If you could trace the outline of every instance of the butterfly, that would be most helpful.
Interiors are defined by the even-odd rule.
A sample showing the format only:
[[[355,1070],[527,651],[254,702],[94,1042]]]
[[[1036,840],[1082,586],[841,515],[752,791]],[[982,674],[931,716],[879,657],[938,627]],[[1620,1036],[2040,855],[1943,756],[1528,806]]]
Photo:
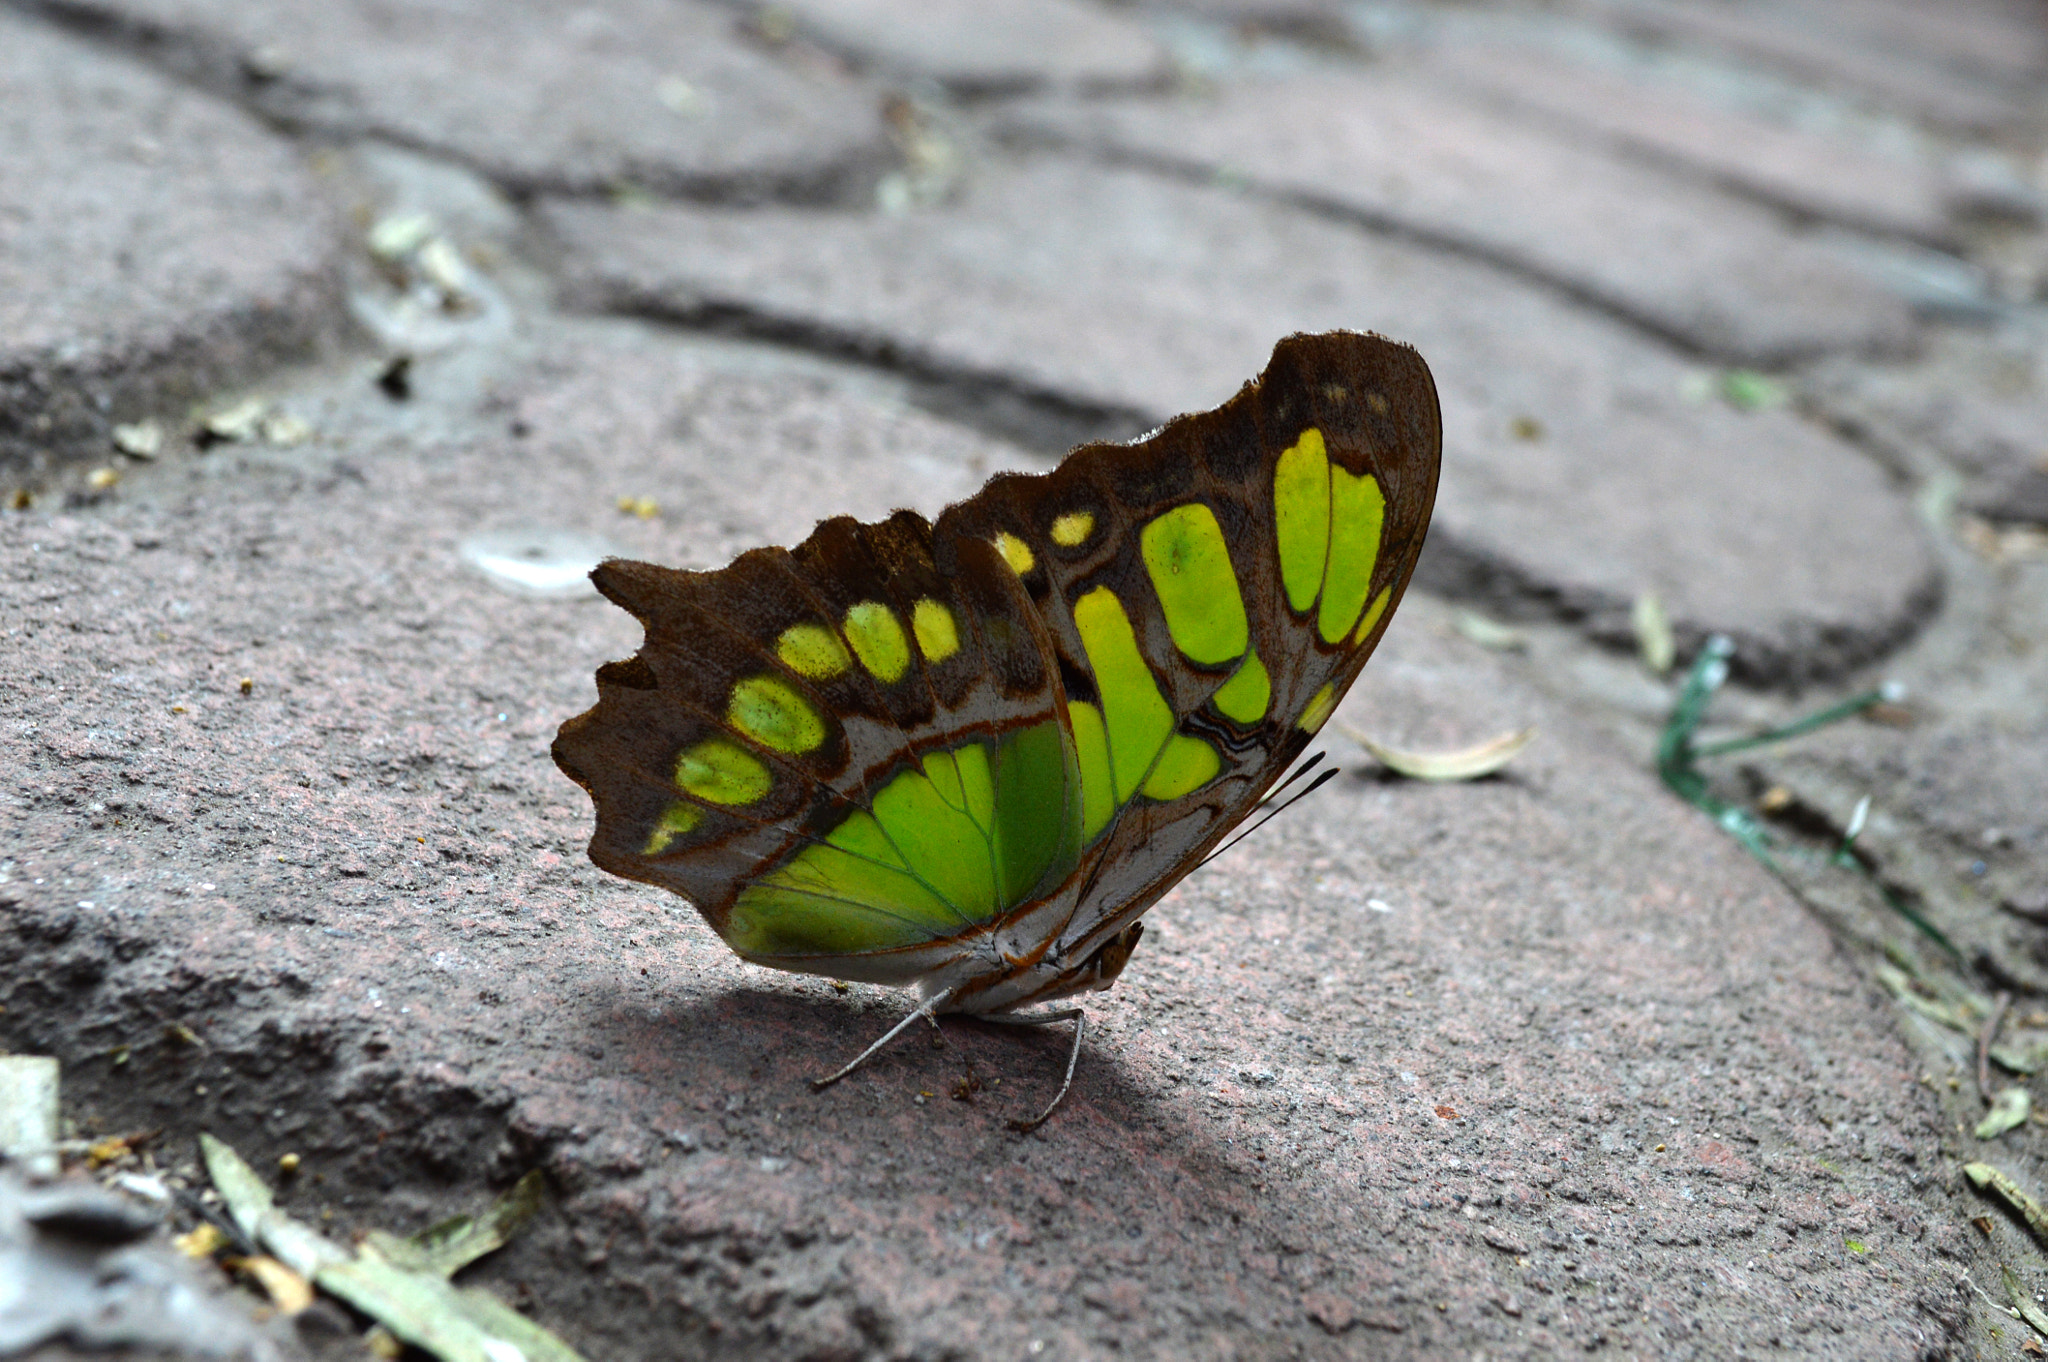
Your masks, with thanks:
[[[908,510],[877,523],[827,519],[797,548],[755,548],[714,572],[608,559],[590,574],[598,590],[645,626],[640,652],[597,669],[598,704],[561,726],[552,756],[596,806],[590,857],[602,869],[682,896],[741,958],[778,969],[918,989],[917,1009],[820,1087],[847,1076],[912,1023],[950,1012],[1017,1024],[1076,1023],[1063,1084],[1026,1131],[1048,1118],[1070,1089],[1086,1022],[1080,1009],[1033,1010],[1112,985],[1140,940],[1143,914],[1240,825],[1308,746],[1368,659],[1407,587],[1428,527],[1438,481],[1442,422],[1431,372],[1415,350],[1372,334],[1339,331],[1280,340],[1264,373],[1215,411],[1181,416],[1134,442],[1080,446],[1047,474],[1002,474],[931,522]]]

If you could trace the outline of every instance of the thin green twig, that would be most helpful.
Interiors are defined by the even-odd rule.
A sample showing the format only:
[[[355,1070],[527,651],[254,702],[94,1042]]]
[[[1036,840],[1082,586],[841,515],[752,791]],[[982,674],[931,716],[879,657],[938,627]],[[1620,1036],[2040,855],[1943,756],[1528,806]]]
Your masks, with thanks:
[[[1678,796],[1709,815],[1763,865],[1785,880],[1785,871],[1771,852],[1772,835],[1748,810],[1714,797],[1698,764],[1703,759],[1782,742],[1851,717],[1890,697],[1887,688],[1875,688],[1788,724],[1755,735],[1700,745],[1694,739],[1714,692],[1725,683],[1734,646],[1724,635],[1710,637],[1687,675],[1658,744],[1656,764],[1660,779]],[[1873,869],[1851,852],[1868,812],[1868,800],[1860,803],[1851,825],[1829,863],[1854,870],[1869,879],[1887,905],[1957,961],[1962,953],[1941,931],[1879,879]]]

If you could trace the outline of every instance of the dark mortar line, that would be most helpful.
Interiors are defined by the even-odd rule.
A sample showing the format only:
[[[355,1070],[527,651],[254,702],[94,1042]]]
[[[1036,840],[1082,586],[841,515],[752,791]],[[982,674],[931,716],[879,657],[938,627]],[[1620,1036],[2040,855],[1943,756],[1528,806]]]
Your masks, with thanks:
[[[1710,171],[1678,155],[1625,139],[1611,142],[1615,150],[1633,160],[1782,215],[1789,226],[1809,230],[1833,227],[1876,242],[1908,245],[1961,259],[1956,238],[1939,234],[1924,234],[1900,227],[1888,226],[1866,218],[1826,211],[1785,198],[1766,187],[1725,172]]]
[[[1282,206],[1298,209],[1321,219],[1479,264],[1622,326],[1691,361],[1775,372],[1840,354],[1866,358],[1885,353],[1883,346],[1784,346],[1748,355],[1706,344],[1604,291],[1556,276],[1537,265],[1475,239],[1449,233],[1314,192],[1266,185],[1250,177],[1234,178],[1226,167],[1165,155],[1093,143],[1047,130],[1012,126],[993,130],[994,141],[1017,151],[1049,150],[1081,155],[1105,165],[1141,171],[1200,188],[1240,193]]]
[[[1833,212],[1783,197],[1768,187],[1704,165],[1681,154],[1626,134],[1609,132],[1507,95],[1496,94],[1468,84],[1463,91],[1500,112],[1542,123],[1552,131],[1605,148],[1622,159],[1663,172],[1697,186],[1710,188],[1781,215],[1789,225],[1800,228],[1834,227],[1877,241],[1908,244],[1952,256],[1959,256],[1958,241],[1951,235],[1922,233],[1883,224],[1862,216]]]
[[[913,401],[924,410],[1051,457],[1061,457],[1077,444],[1127,439],[1158,428],[1160,420],[1135,408],[1077,398],[999,371],[962,368],[892,339],[803,318],[766,312],[744,303],[714,298],[686,305],[643,291],[609,288],[588,299],[587,310],[708,335],[772,343],[805,353],[847,362],[913,383]]]
[[[1025,73],[998,79],[949,78],[894,65],[887,56],[850,47],[831,38],[795,12],[786,15],[793,25],[786,39],[770,39],[762,30],[763,7],[754,0],[708,0],[709,4],[732,15],[746,40],[771,52],[789,46],[802,45],[841,64],[849,74],[875,84],[882,93],[917,98],[919,86],[940,91],[951,100],[965,107],[984,106],[1045,94],[1070,93],[1082,97],[1164,93],[1173,86],[1172,62],[1163,62],[1161,71],[1148,78],[1129,80],[1094,78],[1062,83],[1056,79]]]
[[[1690,661],[1712,634],[1728,634],[1737,646],[1729,665],[1732,678],[1753,689],[1797,691],[1809,685],[1826,684],[1890,656],[1910,642],[1939,610],[1946,596],[1945,578],[1937,566],[1909,591],[1896,614],[1868,628],[1789,620],[1788,637],[1775,639],[1738,629],[1685,619],[1673,620],[1679,663]],[[1531,578],[1525,571],[1463,541],[1441,526],[1433,526],[1413,583],[1418,589],[1452,600],[1478,605],[1506,619],[1562,623],[1596,646],[1622,654],[1638,647],[1631,619],[1632,601],[1597,590],[1562,587]]]

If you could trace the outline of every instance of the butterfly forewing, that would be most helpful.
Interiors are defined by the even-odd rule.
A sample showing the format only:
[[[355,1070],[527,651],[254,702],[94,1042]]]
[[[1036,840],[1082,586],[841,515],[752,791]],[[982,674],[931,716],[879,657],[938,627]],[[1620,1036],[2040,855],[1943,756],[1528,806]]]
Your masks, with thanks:
[[[1044,975],[1090,953],[1149,906],[1245,815],[1315,734],[1370,653],[1411,576],[1434,503],[1441,429],[1433,381],[1414,351],[1372,336],[1334,333],[1283,340],[1265,374],[1216,411],[1179,418],[1140,442],[1082,447],[1048,475],[1002,475],[931,525],[905,511],[878,525],[830,520],[794,551],[754,550],[720,572],[688,573],[615,561],[594,574],[600,588],[648,627],[641,655],[599,671],[600,704],[564,727],[555,756],[598,805],[592,856],[605,869],[668,887],[692,900],[735,949],[761,962],[851,978],[998,980],[1027,966]]]
[[[1136,445],[1083,447],[1047,477],[1006,477],[939,518],[938,535],[987,538],[1001,544],[1045,617],[1060,652],[1083,769],[1089,815],[1090,885],[1063,934],[1063,949],[1082,956],[1141,912],[1247,813],[1313,736],[1369,656],[1412,572],[1434,501],[1441,427],[1432,379],[1414,351],[1369,336],[1339,334],[1282,341],[1265,375],[1217,411],[1180,418]],[[1108,774],[1089,743],[1099,716],[1107,737]]]

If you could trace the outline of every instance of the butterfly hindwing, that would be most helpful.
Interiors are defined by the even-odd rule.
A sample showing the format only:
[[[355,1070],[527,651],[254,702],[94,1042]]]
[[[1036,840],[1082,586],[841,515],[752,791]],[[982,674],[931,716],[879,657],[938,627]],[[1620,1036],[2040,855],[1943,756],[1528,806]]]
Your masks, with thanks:
[[[1020,586],[988,544],[952,545],[942,569],[924,519],[906,511],[879,525],[829,520],[796,550],[754,549],[717,572],[685,572],[615,559],[592,574],[601,591],[643,621],[647,636],[637,657],[599,670],[599,706],[565,725],[555,745],[556,761],[591,792],[599,818],[590,853],[600,867],[686,896],[738,951],[767,963],[902,983],[960,955],[956,939],[990,920],[1003,903],[1065,873],[1078,851],[1078,814],[1060,816],[1078,790],[1048,640]]]

